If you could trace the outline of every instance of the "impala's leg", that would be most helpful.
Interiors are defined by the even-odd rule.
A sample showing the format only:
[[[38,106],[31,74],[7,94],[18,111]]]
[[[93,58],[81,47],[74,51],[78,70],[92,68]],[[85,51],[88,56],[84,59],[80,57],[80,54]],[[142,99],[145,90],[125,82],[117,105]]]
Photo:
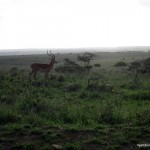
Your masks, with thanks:
[[[29,80],[31,80],[31,76],[33,73],[33,71],[29,73]]]
[[[48,72],[45,72],[45,78],[48,79]]]
[[[48,71],[47,74],[47,78],[48,80],[49,73]]]
[[[35,72],[33,76],[36,81],[36,76],[37,72]]]
[[[29,75],[30,77],[33,73],[33,71],[29,73]]]

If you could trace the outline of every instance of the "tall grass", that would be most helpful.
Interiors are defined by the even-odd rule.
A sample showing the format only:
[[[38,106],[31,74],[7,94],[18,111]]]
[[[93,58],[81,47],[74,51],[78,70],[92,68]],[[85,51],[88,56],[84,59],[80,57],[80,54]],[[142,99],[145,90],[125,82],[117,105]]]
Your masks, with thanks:
[[[65,78],[64,74],[63,80],[59,83],[59,75],[55,75],[55,80],[50,79],[46,81],[42,77],[34,81],[29,82],[28,77],[22,76],[18,78],[18,75],[14,76],[8,74],[3,77],[4,78],[1,82],[0,97],[1,106],[0,121],[2,124],[6,124],[10,122],[39,123],[46,122],[44,123],[60,124],[62,125],[69,124],[77,126],[96,126],[100,124],[120,124],[129,123],[133,122],[133,124],[141,125],[140,118],[144,117],[145,112],[145,108],[138,105],[139,101],[144,100],[143,105],[150,106],[150,103],[146,101],[149,100],[150,96],[148,91],[141,88],[135,90],[131,90],[125,86],[120,86],[125,82],[123,81],[118,84],[115,84],[116,81],[106,82],[100,80],[98,84],[87,85],[87,78],[80,78],[80,77],[71,75],[70,78]],[[131,101],[135,102],[136,107],[134,113],[132,110],[128,109]],[[149,121],[149,117],[147,117],[143,124],[147,124]],[[138,122],[137,117],[139,117]],[[123,106],[126,105],[126,107]]]

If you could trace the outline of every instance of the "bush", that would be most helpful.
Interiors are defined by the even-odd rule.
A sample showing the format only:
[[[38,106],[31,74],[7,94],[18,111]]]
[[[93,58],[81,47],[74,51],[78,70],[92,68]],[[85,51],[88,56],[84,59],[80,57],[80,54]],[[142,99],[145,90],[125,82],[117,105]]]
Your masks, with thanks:
[[[136,113],[136,124],[139,125],[149,125],[150,123],[150,110],[146,109],[148,110],[144,110],[140,112]]]
[[[92,83],[87,86],[87,90],[94,91],[100,91],[99,85],[96,83]]]
[[[92,69],[92,66],[90,65],[83,67],[88,70]]]
[[[57,76],[55,75],[50,75],[50,79],[52,80],[56,80],[57,78]]]
[[[99,63],[93,65],[96,67],[101,67],[101,64],[97,64]]]
[[[104,92],[114,92],[114,87],[111,85],[104,83],[100,84],[100,85],[97,83],[92,83],[87,86],[87,90],[95,91]]]
[[[64,82],[65,80],[65,79],[61,74],[58,78],[59,83],[60,82]]]
[[[4,124],[17,122],[21,119],[19,115],[15,114],[14,112],[4,105],[2,107],[1,105],[0,112],[0,125],[4,125]]]
[[[145,91],[139,90],[133,91],[125,90],[123,93],[123,97],[126,99],[139,100],[149,100],[150,99],[150,95],[149,91]]]
[[[84,91],[83,91],[79,94],[79,98],[83,99],[88,97],[88,93]]]
[[[100,123],[104,122],[103,123],[113,124],[116,123],[116,117],[114,115],[114,109],[113,111],[114,107],[114,104],[113,103],[109,101],[110,102],[107,102],[104,106],[102,111],[101,109],[101,113],[98,117],[98,122]]]
[[[81,89],[81,86],[80,85],[76,83],[74,84],[75,83],[71,83],[69,84],[65,87],[65,91],[66,90],[69,92],[73,92],[77,91]]]
[[[121,61],[117,62],[114,66],[115,67],[126,67],[127,65],[125,62]]]
[[[100,91],[107,92],[114,92],[114,87],[111,85],[104,83],[103,83],[100,85],[99,86]]]
[[[43,112],[49,110],[49,107],[47,102],[42,100],[30,100],[32,99],[26,100],[27,99],[23,100],[23,101],[19,106],[19,107],[23,114],[34,113],[38,113]]]
[[[65,149],[68,150],[79,150],[79,146],[77,145],[74,144],[76,143],[66,143],[65,145]]]
[[[117,98],[113,100],[110,99],[105,101],[105,102],[102,109],[100,110],[100,114],[98,116],[98,122],[101,123],[116,124],[122,123],[124,121],[120,113],[121,113],[122,101],[121,103],[120,99],[117,99]]]
[[[14,76],[18,74],[19,70],[17,67],[12,67],[9,72],[10,72],[11,75]]]
[[[150,57],[146,59],[145,59],[143,63],[144,68],[146,72],[150,72]]]
[[[83,71],[85,69],[83,67],[79,65],[75,62],[68,59],[64,59],[65,61],[63,65],[59,66],[58,65],[55,69],[56,72],[63,73],[79,73]]]

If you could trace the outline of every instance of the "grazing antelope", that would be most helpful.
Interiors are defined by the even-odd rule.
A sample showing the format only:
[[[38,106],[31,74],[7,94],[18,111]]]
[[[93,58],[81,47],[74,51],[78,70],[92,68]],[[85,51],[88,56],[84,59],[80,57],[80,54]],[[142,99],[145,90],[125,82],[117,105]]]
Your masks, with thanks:
[[[57,63],[55,60],[55,55],[51,53],[51,50],[49,54],[47,50],[47,55],[51,57],[51,60],[49,64],[45,64],[35,63],[30,66],[32,70],[33,71],[29,74],[30,78],[33,74],[34,79],[36,79],[36,75],[38,72],[42,72],[45,73],[45,77],[47,80],[49,72],[53,69],[55,63]]]

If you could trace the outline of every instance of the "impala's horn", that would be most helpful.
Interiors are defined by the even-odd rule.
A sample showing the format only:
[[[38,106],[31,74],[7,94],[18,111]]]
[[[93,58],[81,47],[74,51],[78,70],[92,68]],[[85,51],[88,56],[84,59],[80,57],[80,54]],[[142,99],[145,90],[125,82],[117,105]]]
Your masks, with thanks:
[[[51,53],[51,49],[50,51],[51,55],[54,59],[55,57],[55,55]]]
[[[48,49],[47,51],[47,55],[51,56],[52,58],[52,56],[49,52],[48,54]]]

